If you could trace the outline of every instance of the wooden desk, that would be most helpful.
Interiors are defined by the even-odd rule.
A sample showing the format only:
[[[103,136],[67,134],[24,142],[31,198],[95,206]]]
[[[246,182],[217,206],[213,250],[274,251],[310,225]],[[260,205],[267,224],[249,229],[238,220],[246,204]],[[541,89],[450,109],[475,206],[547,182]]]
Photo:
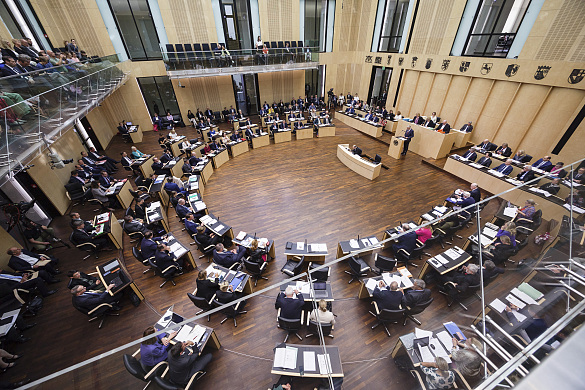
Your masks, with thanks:
[[[216,133],[218,133],[219,133],[218,128],[216,125],[212,125],[211,127],[206,127],[202,129],[201,128],[201,133],[205,142],[212,142],[208,133],[213,129],[215,129]],[[219,134],[215,134],[217,135]]]
[[[329,302],[333,302],[334,300],[330,281],[325,282],[325,288],[323,296],[314,297],[314,290],[309,287],[309,282],[300,281],[289,284],[284,284],[280,285],[280,292],[284,293],[287,287],[290,286],[294,289],[298,289],[301,294],[302,292],[304,301],[309,304],[310,309],[305,311],[308,319],[310,314],[313,310],[312,302],[318,302],[322,299]],[[302,291],[300,287],[298,287],[297,282],[305,286],[305,291]],[[306,290],[310,291],[307,294]]]
[[[375,164],[362,158],[359,156],[353,154],[349,148],[349,144],[338,144],[337,151],[337,156],[340,161],[349,168],[353,171],[362,176],[368,179],[373,180],[379,176],[381,169],[381,164]]]
[[[288,260],[296,256],[305,256],[306,262],[323,263],[325,262],[325,258],[328,254],[328,251],[325,245],[325,251],[309,251],[309,246],[314,245],[310,243],[308,244],[303,243],[303,249],[297,249],[297,242],[287,242],[285,248],[284,254],[286,255]],[[291,249],[287,249],[288,246]]]
[[[443,275],[458,268],[470,260],[473,257],[466,252],[454,245],[453,247],[439,254],[448,263],[443,264],[436,258],[438,255],[429,259],[424,263],[419,274],[418,279],[423,279],[427,272],[429,272],[431,268],[440,274]],[[453,259],[445,253],[452,249],[459,253],[459,256]]]
[[[296,129],[296,140],[305,139],[313,138],[313,134],[314,132],[312,127],[307,127],[309,128],[300,129]]]
[[[183,136],[178,137],[171,142],[170,148],[172,153],[174,157],[176,157],[180,156],[182,152],[181,151],[179,147],[182,142],[186,139],[186,136],[183,135]]]
[[[304,345],[286,344],[283,346],[297,348],[297,360],[295,369],[289,369],[278,367],[274,367],[274,359],[271,374],[302,377],[321,378],[327,378],[328,374],[320,374],[319,366],[317,356],[325,353],[323,346],[311,345]],[[329,355],[329,359],[331,363],[331,377],[344,377],[339,351],[337,346],[326,346],[326,351]],[[302,373],[299,367],[304,366],[304,351],[309,351],[314,353],[316,371],[308,371],[305,369]],[[282,344],[277,344],[277,349],[282,346]],[[275,351],[275,358],[276,356],[276,349]]]
[[[459,148],[466,147],[468,143],[471,138],[471,132],[468,133],[466,132],[451,128],[450,132],[456,134],[456,138],[455,140],[454,147],[455,149]]]
[[[337,119],[361,132],[374,137],[378,138],[382,136],[382,132],[383,126],[379,125],[375,125],[367,122],[363,120],[357,119],[360,117],[353,117],[348,115],[341,111],[338,111],[336,117]]]
[[[190,193],[188,197],[187,201],[189,205],[193,210],[196,213],[203,211],[206,215],[207,213],[207,209],[206,205],[203,201],[201,195],[198,193]]]
[[[119,202],[123,208],[128,208],[132,202],[134,198],[133,197],[128,190],[132,189],[130,183],[131,182],[127,179],[126,178],[124,184],[115,191],[114,194]]]
[[[249,147],[248,142],[245,141],[241,141],[234,144],[228,144],[228,146],[231,152],[233,158],[239,155],[249,151]]]
[[[117,285],[108,293],[112,296],[129,286],[130,286],[139,298],[140,300],[144,300],[144,296],[135,284],[125,266],[116,258],[96,267],[97,273],[103,286],[107,286],[113,283]],[[114,283],[118,277],[119,277],[118,283]]]
[[[170,232],[170,230],[167,213],[165,211],[163,207],[161,207],[161,202],[152,202],[149,207],[146,208],[146,220],[147,224],[152,224],[160,221],[164,228],[166,232]]]
[[[333,125],[319,125],[317,134],[319,138],[335,136],[336,135],[335,130],[335,126]]]
[[[389,148],[387,154],[391,157],[397,159],[401,159],[405,157],[402,154],[402,153],[404,149],[404,144],[405,138],[401,137],[399,137],[395,135],[396,136],[392,136]]]
[[[456,141],[457,135],[453,131],[448,134],[443,134],[436,131],[407,121],[402,120],[397,123],[396,134],[399,136],[404,134],[403,130],[410,125],[414,131],[415,134],[409,145],[409,150],[423,157],[428,158],[439,159],[447,156]]]
[[[245,246],[244,247],[249,249],[251,240],[255,237],[251,235],[246,233],[244,237],[240,240],[237,237],[241,235],[241,234],[246,232],[240,232],[234,239],[233,237],[233,242],[241,246]],[[268,240],[268,242],[266,246],[268,247],[268,255],[271,259],[275,259],[276,258],[275,249],[275,244],[273,240]],[[261,249],[265,248],[264,247],[259,245],[260,250]],[[257,238],[258,242],[259,241],[263,238]]]
[[[404,349],[404,353],[408,356],[410,361],[414,367],[420,366],[421,362],[418,351],[413,346],[413,342],[416,337],[414,332],[406,334],[399,337],[391,353],[391,357],[394,358]],[[441,328],[433,331],[433,337],[439,345],[435,344],[435,348],[429,348],[433,357],[439,346],[443,348],[445,353],[449,356],[452,348],[451,335],[444,326]],[[440,333],[445,335],[443,343],[436,335]],[[442,333],[446,331],[446,334]],[[449,344],[447,341],[449,338]]]
[[[184,189],[188,191],[189,193],[193,193],[196,192],[200,194],[203,194],[204,190],[204,185],[202,181],[198,175],[194,174],[192,174],[184,183]]]
[[[207,184],[209,179],[213,173],[214,170],[211,162],[208,158],[203,165],[198,164],[198,168],[193,172],[199,172],[201,178],[203,183]]]
[[[117,249],[123,249],[123,230],[121,224],[117,220],[114,214],[110,212],[107,212],[102,214],[95,216],[93,222],[93,226],[97,227],[98,224],[103,223],[104,225],[104,231],[107,236]],[[99,217],[107,214],[108,219],[104,222],[98,222]]]
[[[225,148],[215,154],[211,157],[212,163],[214,168],[217,169],[226,162],[229,161],[229,156],[227,148]]]
[[[227,225],[222,221],[217,220],[217,219],[212,213],[207,213],[209,214],[201,218],[200,217],[200,222],[214,233],[219,236],[226,236],[233,240],[234,236],[231,226]]]
[[[195,262],[192,254],[188,247],[182,244],[181,242],[177,240],[171,232],[167,232],[166,239],[163,240],[169,247],[177,242],[181,247],[178,251],[172,252],[177,259],[181,258],[185,256],[194,269],[197,269],[197,266]]]
[[[269,135],[265,134],[257,137],[253,137],[252,140],[252,145],[253,149],[256,149],[261,147],[268,146],[270,143]]]
[[[165,179],[166,175],[159,175],[154,177],[153,181],[150,186],[148,192],[151,193],[157,193],[162,204],[166,207],[169,203],[169,196],[164,189]]]
[[[360,280],[360,288],[358,294],[358,299],[363,299],[372,298],[374,289],[367,288],[368,281],[372,280],[376,282],[376,284],[381,280],[385,281],[386,286],[389,286],[391,281],[390,278],[393,277],[401,277],[404,272],[404,277],[408,278],[409,283],[407,284],[401,280],[398,286],[404,289],[408,289],[412,287],[414,280],[412,275],[406,267],[398,267],[396,271],[391,273],[383,272],[382,275],[370,278],[365,278]]]
[[[239,293],[243,293],[244,295],[248,295],[253,293],[253,289],[251,281],[251,277],[247,273],[240,271],[233,271],[216,263],[212,263],[206,268],[207,278],[213,281],[217,278],[219,282],[226,281],[230,284],[234,278],[239,277],[244,277],[234,289],[234,292]]]
[[[170,169],[170,171],[172,175],[179,178],[183,176],[182,168],[184,164],[184,160],[179,157],[177,157],[174,159],[176,162]]]
[[[204,350],[208,345],[215,349],[219,350],[221,347],[219,340],[213,328],[191,322],[186,324],[194,328],[196,325],[205,328],[205,332],[197,342],[197,346],[200,352]],[[175,313],[170,309],[168,309],[154,326],[154,327],[158,332],[166,328],[172,328],[177,331],[180,329],[174,329],[174,325],[184,322],[185,318]],[[172,345],[177,342],[173,339],[169,341]],[[184,342],[188,340],[180,340]],[[171,332],[167,332],[168,335]]]
[[[286,130],[282,131],[278,131],[274,133],[274,138],[275,144],[285,142],[290,142],[292,139],[292,131],[290,130]]]
[[[140,159],[136,160],[135,161],[136,166],[137,165],[141,172],[143,177],[145,178],[149,178],[151,174],[153,174],[152,164],[152,160],[154,156],[155,155],[148,155]]]
[[[131,138],[133,143],[141,143],[143,139],[143,133],[139,126],[138,125],[134,126],[135,125],[131,126],[130,127],[128,132]]]
[[[382,245],[378,245],[378,239],[374,236],[369,236],[360,239],[359,241],[357,240],[339,241],[337,249],[337,257],[335,258],[340,258],[348,254],[353,252],[357,252],[363,250],[367,248],[369,250],[362,252],[360,252],[359,256],[366,256],[370,254],[375,250],[383,247]]]

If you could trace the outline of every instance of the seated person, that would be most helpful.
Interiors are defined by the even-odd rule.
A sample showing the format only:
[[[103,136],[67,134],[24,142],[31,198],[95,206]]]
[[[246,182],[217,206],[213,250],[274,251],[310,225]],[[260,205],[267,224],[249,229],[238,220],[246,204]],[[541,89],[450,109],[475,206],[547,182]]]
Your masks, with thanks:
[[[158,246],[158,242],[163,238],[159,237],[155,237],[152,231],[148,230],[144,233],[144,237],[141,242],[141,252],[144,259],[148,259],[155,256]]]
[[[500,274],[502,274],[506,271],[503,268],[497,267],[493,260],[488,260],[484,262],[484,267],[483,275],[484,281],[488,281],[493,277],[495,277]]]
[[[561,179],[559,178],[553,178],[551,182],[547,183],[544,184],[539,187],[540,189],[546,191],[552,195],[556,195],[559,192]]]
[[[22,272],[30,270],[39,271],[44,270],[51,275],[56,275],[60,273],[56,267],[58,263],[58,259],[41,254],[36,254],[24,249],[12,247],[7,250],[7,254],[11,256],[7,265],[15,271],[20,271]],[[43,262],[48,260],[48,263],[44,265],[40,265],[39,262]]]
[[[240,298],[242,294],[240,293],[234,292],[234,288],[225,280],[219,284],[219,290],[215,293],[217,301],[223,304],[228,304]],[[246,303],[245,299],[239,306],[237,310],[242,310]]]
[[[458,199],[453,208],[453,210],[463,209],[464,208],[474,204],[475,203],[475,199],[471,197],[471,193],[467,191],[464,191],[459,199]],[[462,213],[468,212],[466,213],[469,213],[468,209]]]
[[[437,125],[436,124],[432,119],[428,118],[427,119],[427,120],[422,123],[422,126],[426,127],[433,128]]]
[[[356,146],[358,145],[353,145],[351,150],[353,155],[354,154],[360,156],[362,155],[362,150],[358,147]]]
[[[533,162],[532,167],[548,172],[553,168],[553,165],[551,161],[551,156],[543,156],[545,157],[538,159],[534,164]]]
[[[73,240],[79,244],[86,243],[91,243],[96,246],[98,250],[100,249],[111,250],[111,247],[109,245],[109,240],[106,236],[100,235],[99,236],[93,233],[89,233],[85,231],[84,226],[85,226],[83,221],[75,221],[73,225],[75,229],[72,235]]]
[[[302,309],[305,303],[304,298],[302,293],[295,289],[291,286],[287,286],[284,292],[280,292],[277,297],[275,304],[275,309],[280,309],[280,317],[293,320],[297,319],[301,319]],[[294,294],[297,294],[295,299]]]
[[[221,146],[216,139],[214,139],[209,146],[210,146],[211,149],[215,151],[221,150]]]
[[[420,115],[420,113],[416,113],[416,114],[411,121],[415,124],[421,125],[420,124],[424,123],[424,117],[423,119]]]
[[[78,285],[84,286],[87,290],[91,290],[96,291],[96,290],[105,291],[105,287],[101,282],[99,278],[93,276],[77,270],[73,270],[68,272],[68,276],[70,279],[68,286],[72,288]]]
[[[481,373],[481,368],[483,361],[482,357],[473,349],[473,345],[480,350],[484,349],[482,345],[475,337],[469,337],[463,342],[458,341],[454,336],[452,339],[453,346],[451,350],[451,360],[455,363],[457,368],[462,375],[467,378],[477,378]]]
[[[475,200],[475,203],[479,202],[481,198],[481,191],[477,183],[472,183],[470,186],[470,193],[471,197]]]
[[[213,252],[213,258],[214,262],[229,269],[233,265],[241,262],[246,252],[246,248],[239,246],[229,251],[225,249],[223,243],[217,243]]]
[[[397,310],[402,308],[402,304],[404,300],[404,296],[403,289],[401,289],[396,281],[394,281],[390,284],[389,289],[383,280],[380,280],[374,290],[372,296],[377,305],[380,312],[385,309],[392,310]]]
[[[138,159],[146,155],[140,151],[134,146],[132,146],[131,149],[131,157],[134,159]]]
[[[213,281],[208,279],[206,270],[200,270],[196,282],[197,289],[196,296],[198,297],[205,298],[208,302],[213,297],[219,288],[217,276]]]
[[[473,128],[472,121],[468,121],[466,124],[461,127],[460,131],[468,133],[472,132]]]
[[[460,272],[450,272],[444,275],[440,275],[439,280],[445,286],[440,287],[443,291],[447,290],[449,296],[453,298],[460,293],[466,292],[470,286],[474,286],[480,283],[479,272],[478,274],[479,268],[476,264],[468,264],[467,266],[463,266]]]
[[[522,314],[529,317],[522,322],[522,326],[518,327],[518,333],[523,340],[528,344],[537,338],[549,328],[545,320],[539,316],[541,309],[539,305],[527,305],[524,309],[520,310],[517,306],[510,304],[505,310],[508,318],[512,324],[518,324],[518,321],[512,312],[517,311],[522,312]]]
[[[577,183],[581,184],[585,184],[585,167],[581,167],[576,170],[575,172],[575,169],[572,173],[572,180]]]
[[[483,155],[477,162],[480,165],[484,166],[488,168],[491,166],[492,160],[491,161],[492,153],[490,152],[486,152],[484,157]]]
[[[462,157],[470,161],[474,161],[477,159],[477,155],[474,150],[474,148],[470,148]]]
[[[490,142],[489,139],[486,139],[476,146],[483,152],[488,151],[492,151],[496,149],[496,145]]]
[[[171,175],[170,170],[171,169],[165,168],[164,169],[164,164],[159,158],[155,157],[154,156],[153,161],[153,162],[151,166],[153,171],[155,175],[164,175],[169,176]]]
[[[531,220],[533,216],[536,211],[535,207],[536,203],[533,199],[527,199],[524,207],[518,210],[517,218],[522,218],[526,219]]]
[[[194,212],[194,211],[191,207],[186,205],[186,202],[184,198],[179,198],[175,209],[178,216],[182,219],[186,217],[188,213],[198,214]]]
[[[210,146],[206,141],[204,144],[204,145],[203,149],[202,154],[206,155],[210,153],[211,153],[212,150]]]
[[[199,162],[203,161],[202,159],[197,157],[195,151],[192,151],[190,156],[189,159],[189,164],[193,167],[195,167]]]
[[[527,161],[528,163],[528,158],[524,150],[520,150],[513,156],[513,160],[526,163]]]
[[[327,309],[327,302],[323,299],[321,299],[318,304],[318,308],[314,309],[309,316],[309,320],[319,323],[325,324],[329,324],[334,325],[335,323],[335,318],[333,313]]]
[[[186,216],[184,222],[185,228],[188,234],[192,236],[197,235],[197,227],[199,226],[195,221],[195,217],[193,213],[189,212]]]
[[[404,294],[404,298],[403,302],[407,307],[411,308],[421,303],[429,300],[431,296],[431,291],[428,289],[426,289],[426,283],[421,279],[414,279],[412,288],[407,290]]]
[[[173,331],[167,337],[162,334],[151,338],[142,342],[140,346],[140,362],[143,369],[148,372],[159,363],[166,360],[168,357],[168,351],[172,345],[168,342],[175,337],[178,331]],[[157,332],[153,326],[149,326],[143,333],[143,337],[146,337]]]
[[[117,182],[117,180],[110,177],[107,171],[102,171],[100,176],[99,179],[99,185],[106,189],[110,187],[113,184]]]
[[[167,377],[171,383],[181,386],[185,386],[198,371],[202,371],[212,359],[212,353],[207,353],[200,355],[200,351],[193,341],[190,340],[185,342],[177,342],[170,350],[168,354],[168,362],[169,364]],[[190,347],[191,351],[187,350],[186,347]]]
[[[447,120],[445,120],[437,127],[437,131],[441,132],[445,134],[449,134],[451,126],[447,123]]]
[[[565,197],[565,203],[581,208],[585,208],[585,191],[583,190],[582,190],[575,193],[571,196],[570,194],[566,199]]]
[[[525,165],[522,172],[520,172],[517,176],[517,180],[524,182],[528,182],[532,180],[535,176],[533,171],[532,170],[530,165]]]
[[[415,231],[411,229],[408,224],[402,224],[402,228],[399,228],[399,232],[407,232],[397,239],[397,243],[392,245],[393,251],[395,255],[400,249],[403,249],[410,253],[416,248],[416,242],[417,236]]]
[[[417,236],[417,240],[424,244],[428,239],[432,237],[433,232],[431,226],[424,226],[426,227],[422,227],[415,231],[415,232]]]
[[[134,213],[139,220],[144,221],[146,220],[146,209],[145,200],[141,198],[137,198],[135,202]]]
[[[266,248],[259,248],[258,246],[258,242],[255,238],[250,244],[250,247],[246,249],[246,256],[249,256],[249,261],[257,263],[262,263],[266,261],[267,261],[266,250]]]
[[[510,239],[512,246],[516,247],[516,226],[514,222],[510,221],[503,224],[501,228],[500,228],[496,234],[496,242],[501,242],[501,240],[502,236],[506,236]]]
[[[510,157],[512,152],[511,148],[509,147],[507,143],[503,143],[502,145],[498,147],[495,151],[495,153],[506,157]]]
[[[25,229],[23,233],[24,239],[31,243],[33,248],[38,251],[43,251],[49,248],[52,242],[57,242],[62,241],[55,236],[54,229],[43,225],[39,225],[33,221],[29,221],[25,225]]]
[[[196,229],[197,233],[195,238],[196,238],[198,242],[202,245],[202,249],[208,248],[210,246],[214,246],[222,240],[222,236],[215,235],[215,233],[211,232],[208,233],[205,226],[199,225]]]
[[[557,162],[555,166],[550,170],[550,173],[560,178],[562,178],[566,176],[567,172],[563,169],[564,163],[562,162]]]
[[[70,291],[73,296],[72,299],[74,306],[90,311],[102,304],[107,303],[112,305],[114,310],[120,310],[117,305],[123,294],[110,296],[109,292],[116,286],[113,284],[109,284],[103,293],[93,293],[87,292],[87,288],[82,285],[78,285],[72,288]]]
[[[508,174],[512,173],[513,168],[511,164],[513,160],[509,159],[506,160],[506,161],[494,169],[496,171],[501,173],[505,175],[510,175]]]
[[[30,291],[36,291],[44,297],[49,296],[57,292],[57,289],[49,290],[45,281],[41,277],[31,278],[31,273],[25,273],[21,274],[8,272],[0,269],[0,299],[3,299],[9,296],[14,297],[14,290],[18,289],[22,289]]]
[[[171,266],[175,266],[178,268],[177,272],[182,273],[182,269],[184,264],[184,260],[182,258],[176,259],[175,255],[171,252],[169,247],[164,243],[159,243],[157,246],[157,250],[155,254],[155,263],[160,270],[163,271]]]
[[[166,182],[164,186],[164,190],[169,192],[174,191],[181,192],[184,196],[188,196],[188,191],[186,190],[181,186],[174,182],[174,177],[171,175],[166,178]]]
[[[143,234],[147,231],[147,229],[139,220],[135,220],[131,215],[126,215],[124,218],[123,226],[123,230],[127,232],[128,233],[132,233],[139,232]]]
[[[450,389],[454,386],[456,377],[453,371],[449,370],[449,365],[445,359],[441,357],[435,357],[435,362],[422,362],[420,367],[425,376],[425,380],[429,389]]]

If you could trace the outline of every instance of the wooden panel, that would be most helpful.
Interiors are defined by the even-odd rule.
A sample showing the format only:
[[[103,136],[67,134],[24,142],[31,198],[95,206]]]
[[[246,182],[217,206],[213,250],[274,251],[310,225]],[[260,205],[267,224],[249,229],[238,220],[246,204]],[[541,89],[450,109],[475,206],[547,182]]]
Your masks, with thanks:
[[[397,111],[401,111],[403,116],[407,116],[411,109],[412,101],[413,103],[416,87],[418,79],[419,73],[420,72],[408,70],[404,72],[402,84],[400,90],[400,94],[398,102],[396,107]]]
[[[573,47],[579,41],[574,38],[582,33],[584,29],[583,21],[585,18],[585,7],[581,0],[564,0],[547,33],[541,44],[540,49],[535,55],[535,59],[542,60],[559,61],[566,60]],[[583,51],[579,50],[580,54]]]
[[[281,100],[290,102],[291,98],[305,95],[304,91],[305,77],[304,71],[288,71],[284,72],[260,73],[258,75],[258,84],[260,96],[260,100],[263,104],[266,101],[269,105],[273,102],[278,102]]]
[[[454,127],[458,129],[465,123],[471,119],[475,124],[476,117],[470,117],[459,115],[464,102],[470,97],[468,96],[471,78],[462,76],[453,76],[439,116],[443,118],[447,118],[450,124]]]
[[[11,38],[20,38],[18,37],[12,37],[12,36],[7,28],[5,24],[1,19],[0,22],[0,36],[1,38],[6,40],[11,41]]]
[[[368,0],[345,0],[342,4],[338,4],[336,7],[333,44],[333,50],[336,52],[365,50],[364,49],[370,50],[371,46],[372,35],[377,7],[377,2]]]
[[[477,123],[477,128],[472,136],[473,142],[487,138],[492,139],[496,133],[503,116],[511,102],[518,87],[518,83],[504,82],[496,81],[487,98],[482,114]]]
[[[258,0],[259,10],[261,36],[263,41],[276,41],[299,40],[300,30],[300,2],[292,0],[268,1],[270,0]]]
[[[436,74],[433,81],[428,98],[426,102],[425,107],[422,111],[426,115],[430,115],[433,111],[437,112],[441,112],[441,116],[445,115],[446,119],[447,118],[446,114],[442,114],[445,112],[441,108],[446,97],[449,87],[451,80],[451,76],[443,74]],[[451,98],[449,96],[449,101]]]
[[[188,109],[195,113],[198,107],[202,111],[209,107],[214,111],[221,111],[224,107],[235,106],[232,80],[231,76],[219,76],[215,77],[205,77],[186,79],[182,79],[180,82],[183,88],[178,86],[179,80],[172,80],[172,82],[176,97],[184,119],[186,121]]]
[[[169,43],[217,43],[218,38],[217,35],[211,1],[205,0],[160,0],[158,1]]]
[[[408,114],[403,111],[403,115],[407,116],[412,117],[417,113],[421,113],[421,115],[424,115],[424,109],[427,104],[427,100],[430,94],[435,92],[431,91],[434,75],[433,73],[425,72],[420,72],[413,100],[412,105]]]
[[[0,269],[5,270],[9,270],[8,263],[11,256],[6,253],[6,250],[12,247],[22,247],[22,245],[10,234],[5,230],[4,226],[0,226],[0,242],[2,242],[3,249],[0,253]],[[16,232],[16,229],[13,230]]]

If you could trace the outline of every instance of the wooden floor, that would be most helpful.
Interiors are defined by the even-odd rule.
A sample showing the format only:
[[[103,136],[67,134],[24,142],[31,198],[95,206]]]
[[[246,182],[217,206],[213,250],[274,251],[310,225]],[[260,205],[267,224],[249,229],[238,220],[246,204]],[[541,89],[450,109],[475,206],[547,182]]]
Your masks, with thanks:
[[[210,211],[233,227],[235,235],[242,230],[275,240],[277,258],[269,264],[268,281],[259,281],[257,290],[286,279],[280,270],[286,260],[283,254],[285,241],[325,242],[330,250],[327,260],[334,260],[338,241],[374,234],[381,240],[383,230],[402,221],[417,220],[419,215],[443,201],[455,188],[465,188],[468,184],[422,162],[420,157],[410,152],[404,160],[393,160],[386,154],[388,146],[336,121],[337,137],[308,139],[267,146],[231,159],[214,173],[205,188],[204,199]],[[168,285],[159,290],[160,279],[151,273],[142,274],[143,266],[132,257],[130,240],[125,236],[124,253],[107,252],[97,259],[80,260],[84,256],[76,249],[57,249],[53,251],[61,260],[61,270],[78,269],[87,272],[95,270],[95,265],[117,255],[122,257],[146,299],[137,309],[124,300],[120,317],[109,317],[101,330],[71,306],[71,296],[66,289],[66,277],[57,285],[59,292],[45,300],[45,306],[35,320],[39,325],[25,333],[34,340],[15,347],[10,352],[27,355],[1,379],[18,380],[25,376],[35,380],[94,357],[139,338],[146,327],[153,324],[169,306],[186,317],[194,316],[198,309],[191,304],[185,293],[194,291],[196,271],[177,277],[177,287]],[[376,320],[368,312],[371,305],[367,300],[357,300],[358,282],[348,284],[347,264],[333,265],[331,278],[335,300],[332,310],[338,315],[333,338],[326,340],[327,344],[339,346],[345,376],[344,389],[416,388],[411,376],[397,370],[389,355],[399,335],[412,331],[414,327],[411,322],[390,327],[392,338],[386,335],[383,328],[370,329]],[[204,389],[268,389],[278,378],[270,374],[273,346],[284,339],[285,333],[276,327],[274,303],[277,288],[248,300],[247,313],[239,318],[237,329],[229,320],[220,326],[223,315],[215,314],[207,325],[214,327],[223,349],[213,352],[213,360],[197,388]],[[122,354],[136,351],[136,345],[34,388],[41,389],[141,389],[144,384],[127,373],[122,362]],[[350,171],[336,158],[336,146],[340,143],[358,144],[370,157],[379,153],[390,170],[383,170],[376,180],[370,181]],[[433,289],[435,303],[420,316],[424,328],[433,329],[449,319],[465,326],[480,312],[480,303],[474,302],[465,313],[457,306],[447,308],[445,298]],[[509,266],[501,281],[488,289],[486,300],[501,294],[524,276]],[[161,153],[157,143],[158,133],[147,132],[139,149],[146,153]],[[173,232],[184,244],[190,241],[170,209],[169,218]],[[122,150],[130,151],[130,145],[124,144],[116,137],[106,153],[116,159]],[[68,217],[55,219],[53,224],[60,237],[69,237]],[[294,389],[312,389],[317,382],[296,379]],[[74,208],[86,219],[93,217],[93,208],[88,205]],[[529,245],[516,258],[532,256],[539,249]],[[485,210],[485,219],[490,219],[499,204],[492,202]],[[195,138],[194,128],[177,129],[190,138]],[[310,344],[319,343],[314,336],[301,342]],[[122,178],[127,173],[121,169],[116,176]],[[201,269],[208,264],[196,259]],[[195,259],[200,254],[192,246]],[[115,213],[121,219],[122,210]]]

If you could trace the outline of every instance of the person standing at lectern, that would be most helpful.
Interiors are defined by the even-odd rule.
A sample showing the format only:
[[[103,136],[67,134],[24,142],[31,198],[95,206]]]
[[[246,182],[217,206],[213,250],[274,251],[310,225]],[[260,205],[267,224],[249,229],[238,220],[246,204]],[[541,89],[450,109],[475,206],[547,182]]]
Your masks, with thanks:
[[[411,140],[414,136],[414,130],[410,127],[412,126],[407,126],[404,136],[405,140],[404,141],[404,146],[403,151],[400,155],[405,156],[408,150],[409,145]]]

